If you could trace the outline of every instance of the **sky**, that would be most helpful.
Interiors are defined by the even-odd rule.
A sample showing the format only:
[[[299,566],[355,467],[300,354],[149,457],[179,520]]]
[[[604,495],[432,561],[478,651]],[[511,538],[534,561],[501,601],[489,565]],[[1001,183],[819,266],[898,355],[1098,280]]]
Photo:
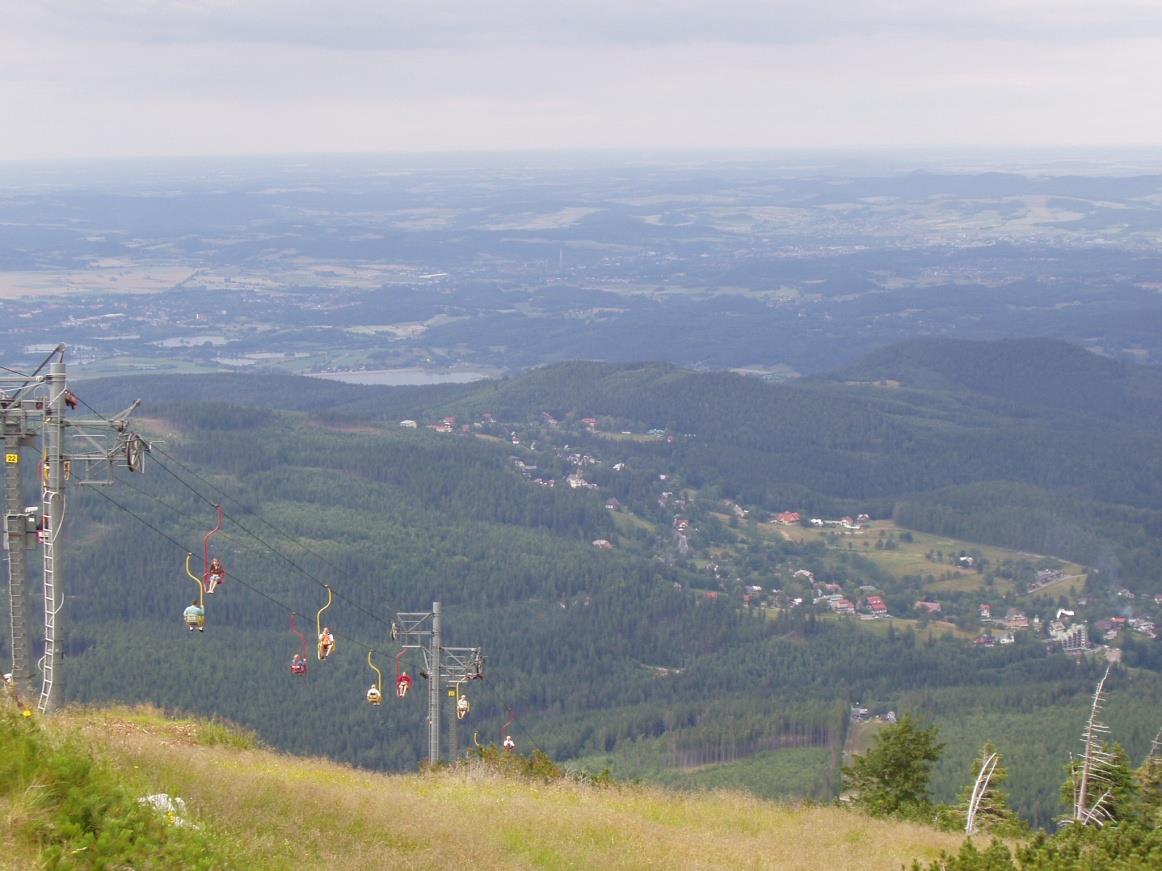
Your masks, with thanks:
[[[770,149],[1061,148],[1162,146],[1162,0],[591,0],[10,0],[3,0],[0,35],[0,160],[199,155],[613,149]]]

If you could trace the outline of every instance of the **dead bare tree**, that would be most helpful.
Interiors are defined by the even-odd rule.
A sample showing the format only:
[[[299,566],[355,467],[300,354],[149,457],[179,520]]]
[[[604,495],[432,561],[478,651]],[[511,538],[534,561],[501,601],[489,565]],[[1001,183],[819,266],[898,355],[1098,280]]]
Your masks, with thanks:
[[[984,758],[969,800],[966,818],[966,834],[972,835],[977,833],[977,815],[986,796],[989,783],[999,761],[999,755],[994,752]]]
[[[1095,690],[1090,712],[1082,737],[1084,751],[1081,757],[1073,757],[1071,761],[1071,778],[1073,785],[1073,802],[1071,822],[1102,825],[1112,817],[1106,803],[1110,796],[1112,784],[1111,771],[1114,760],[1112,754],[1104,749],[1109,730],[1099,719],[1104,699],[1104,686],[1110,672],[1108,665],[1106,671]],[[1102,792],[1095,800],[1091,797],[1098,791]]]

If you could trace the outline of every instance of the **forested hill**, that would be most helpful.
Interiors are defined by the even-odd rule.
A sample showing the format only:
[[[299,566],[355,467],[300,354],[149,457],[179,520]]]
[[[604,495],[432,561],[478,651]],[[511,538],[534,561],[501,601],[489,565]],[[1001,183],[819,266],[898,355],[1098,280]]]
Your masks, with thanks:
[[[987,342],[946,339],[931,339],[900,343],[875,352],[821,379],[842,382],[894,382],[902,388],[972,393],[1011,401],[1029,407],[1058,409],[1074,414],[1133,420],[1142,423],[1162,421],[1162,372],[1156,367],[1130,367],[1065,342],[1051,339],[1005,339]]]
[[[1154,568],[1162,559],[1162,376],[1154,369],[1131,369],[1060,341],[1032,339],[1000,342],[928,341],[890,347],[828,379],[772,385],[729,373],[695,372],[661,364],[618,365],[584,362],[548,366],[500,380],[422,388],[360,387],[310,379],[252,374],[188,377],[167,376],[84,383],[87,400],[108,409],[142,396],[146,412],[200,417],[190,402],[299,410],[324,421],[394,425],[404,418],[427,424],[449,415],[478,423],[486,413],[503,436],[528,426],[531,439],[547,414],[562,424],[559,441],[585,444],[595,436],[577,423],[587,417],[602,418],[598,431],[664,430],[672,436],[665,444],[619,443],[619,454],[696,487],[713,486],[725,497],[773,511],[795,508],[815,514],[865,511],[875,516],[894,516],[914,528],[1064,557],[1088,564],[1115,563],[1146,591],[1162,587]],[[221,427],[246,417],[218,414]]]
[[[488,679],[471,688],[473,712],[455,741],[495,737],[508,721],[522,746],[625,776],[742,786],[766,795],[835,796],[852,705],[926,713],[957,736],[934,783],[938,798],[953,799],[981,742],[995,740],[1011,762],[1014,804],[1032,821],[1049,826],[1056,812],[1059,774],[1101,663],[1068,659],[1026,634],[1008,645],[973,646],[971,630],[982,600],[1051,618],[1068,590],[1037,598],[1021,578],[1047,566],[1017,554],[960,575],[934,553],[899,571],[869,558],[907,530],[957,536],[959,549],[992,542],[1104,569],[1090,574],[1093,600],[1115,580],[1144,597],[1158,588],[1162,521],[1162,435],[1129,404],[1117,423],[964,389],[955,369],[936,388],[886,387],[854,378],[774,385],[728,373],[701,373],[668,366],[578,363],[550,366],[496,381],[428,388],[371,388],[256,373],[75,382],[81,403],[110,413],[141,397],[140,426],[156,447],[144,473],[107,488],[71,489],[63,683],[68,700],[148,702],[242,721],[278,747],[388,769],[411,769],[424,752],[422,701],[366,706],[369,646],[390,681],[395,651],[384,617],[444,602],[448,645],[482,644],[489,655]],[[1162,665],[1155,642],[1124,642],[1127,671],[1111,680],[1111,726],[1138,756],[1155,733]],[[182,570],[187,550],[197,559],[217,501],[228,513],[215,545],[232,578],[208,606],[206,633],[187,633],[177,621],[192,586]],[[839,587],[856,602],[878,590],[898,617],[911,618],[916,600],[935,594],[964,631],[945,637],[912,624],[835,619],[817,587]],[[875,542],[786,536],[762,520],[783,509],[823,517],[863,513],[896,526]],[[336,657],[293,680],[286,665],[300,643],[290,632],[288,608],[312,636],[324,580],[345,595],[327,615],[340,641]],[[1107,372],[1112,384],[1138,377],[1121,369]]]

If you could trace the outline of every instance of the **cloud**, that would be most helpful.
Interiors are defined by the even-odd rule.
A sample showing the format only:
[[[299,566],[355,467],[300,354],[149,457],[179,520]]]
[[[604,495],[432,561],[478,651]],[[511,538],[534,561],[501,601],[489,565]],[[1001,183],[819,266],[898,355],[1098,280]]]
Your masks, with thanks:
[[[328,4],[298,0],[44,0],[13,4],[0,31],[0,116],[6,120],[0,158],[538,148],[741,148],[972,145],[1146,145],[1162,143],[1162,42],[1154,2],[1054,0],[931,2],[916,0],[717,0],[621,0],[498,0],[492,5],[451,0],[341,0]]]
[[[144,43],[266,43],[369,50],[408,49],[498,44],[612,44],[635,45],[712,42],[783,45],[818,42],[842,36],[917,35],[959,40],[989,38],[1091,42],[1095,40],[1162,35],[1162,20],[1156,0],[940,0],[612,0],[335,0],[326,4],[313,0],[43,0],[17,6],[10,19],[34,32]]]

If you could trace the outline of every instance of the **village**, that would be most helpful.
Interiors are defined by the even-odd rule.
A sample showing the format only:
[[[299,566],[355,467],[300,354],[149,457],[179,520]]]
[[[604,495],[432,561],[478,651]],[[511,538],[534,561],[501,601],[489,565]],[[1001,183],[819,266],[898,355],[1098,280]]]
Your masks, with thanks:
[[[834,517],[813,515],[791,508],[771,512],[688,487],[681,475],[664,470],[650,450],[697,437],[652,426],[635,432],[626,422],[573,413],[560,415],[544,411],[534,421],[502,421],[488,411],[467,421],[451,414],[425,424],[406,418],[399,427],[481,438],[510,446],[510,467],[531,485],[597,494],[615,520],[616,534],[591,541],[595,551],[650,547],[658,559],[687,566],[701,577],[689,587],[708,601],[736,601],[742,609],[759,609],[771,615],[804,609],[821,617],[952,634],[979,648],[1031,640],[1068,655],[1100,655],[1117,662],[1128,638],[1154,642],[1162,615],[1162,593],[1142,599],[1129,589],[1090,590],[1084,568],[1045,557],[932,537],[859,512]],[[803,550],[800,557],[775,552],[782,548]],[[753,555],[758,544],[769,551],[761,561]]]

